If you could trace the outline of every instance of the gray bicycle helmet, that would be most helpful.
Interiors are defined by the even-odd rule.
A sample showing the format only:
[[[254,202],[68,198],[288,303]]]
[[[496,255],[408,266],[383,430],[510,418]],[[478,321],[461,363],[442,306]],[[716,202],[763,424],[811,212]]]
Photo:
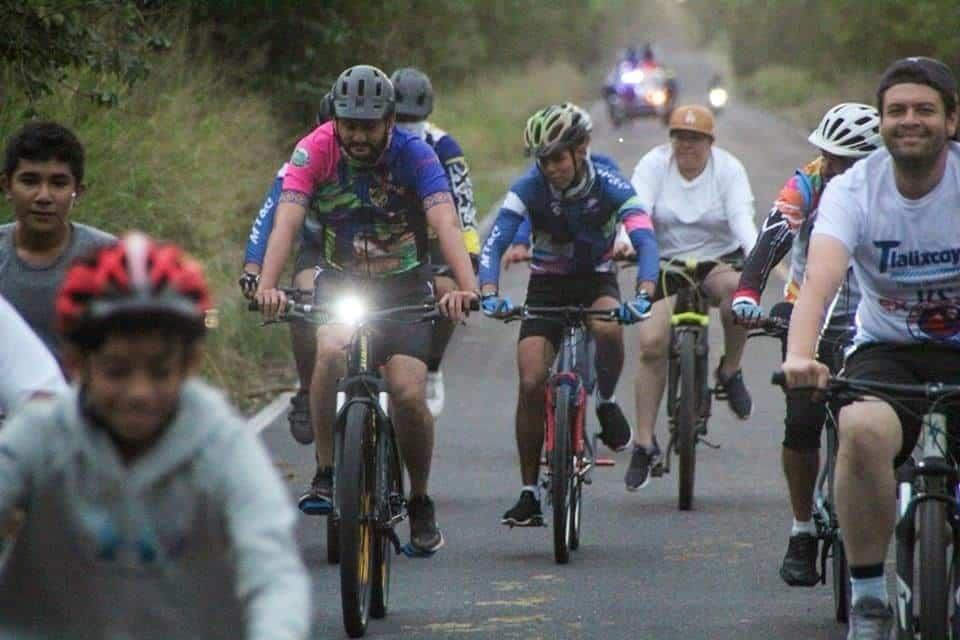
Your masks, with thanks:
[[[322,124],[330,120],[334,117],[333,98],[332,90],[323,95],[318,111],[316,119],[318,125]]]
[[[333,87],[333,110],[336,118],[342,118],[368,120],[378,120],[388,117],[393,113],[395,102],[394,88],[389,78],[378,68],[368,65],[357,65],[347,69],[341,73]]]
[[[391,80],[394,86],[396,99],[395,109],[398,116],[404,116],[411,119],[422,120],[428,118],[433,109],[434,93],[431,81],[426,74],[413,67],[408,67],[395,70],[391,76]]]

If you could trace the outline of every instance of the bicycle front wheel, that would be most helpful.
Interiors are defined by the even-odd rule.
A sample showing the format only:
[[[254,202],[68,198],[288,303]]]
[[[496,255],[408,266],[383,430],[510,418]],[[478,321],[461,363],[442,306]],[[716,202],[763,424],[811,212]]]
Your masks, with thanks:
[[[948,535],[949,531],[944,504],[933,500],[926,500],[917,505],[919,572],[918,584],[920,636],[922,640],[944,639],[948,637],[949,621],[949,599],[950,595],[947,556],[949,541]]]
[[[571,444],[572,422],[576,409],[569,386],[559,384],[554,390],[554,422],[552,432],[552,449],[550,455],[550,484],[553,519],[554,552],[556,562],[562,564],[569,562],[573,523],[572,503],[574,478],[572,449]]]
[[[374,521],[375,511],[376,482],[375,413],[366,403],[358,402],[348,406],[345,420],[342,447],[343,454],[337,469],[337,489],[340,506],[340,519],[339,526],[341,594],[343,619],[346,632],[351,638],[362,637],[366,630],[370,608],[376,537]]]
[[[849,615],[850,589],[850,575],[842,540],[837,534],[832,543],[832,581],[835,609],[835,618],[839,623],[847,624]]]
[[[379,497],[381,512],[388,522],[395,515],[394,506],[398,508],[403,498],[402,473],[398,454],[392,437],[382,437],[378,439],[377,454],[379,471],[377,493]],[[372,589],[371,616],[378,619],[385,617],[388,610],[393,549],[392,542],[387,529],[377,531],[375,550],[374,572]]]
[[[697,383],[697,371],[696,334],[689,331],[682,331],[677,337],[679,376],[679,395],[676,411],[676,438],[679,461],[678,486],[678,506],[680,510],[690,510],[692,506],[695,476],[698,409],[700,405],[701,393]]]

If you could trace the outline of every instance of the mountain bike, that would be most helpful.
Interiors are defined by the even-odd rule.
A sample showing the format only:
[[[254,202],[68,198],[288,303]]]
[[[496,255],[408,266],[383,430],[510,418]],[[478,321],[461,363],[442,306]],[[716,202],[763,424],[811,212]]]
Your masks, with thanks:
[[[541,482],[552,508],[553,536],[555,561],[560,564],[569,563],[570,551],[578,549],[581,539],[583,485],[591,483],[591,471],[596,466],[614,466],[614,460],[597,458],[597,433],[589,437],[586,431],[586,410],[589,396],[596,389],[595,346],[587,324],[590,319],[618,322],[617,309],[595,310],[580,306],[522,306],[495,317],[506,322],[533,319],[541,319],[560,324],[564,331],[561,346],[545,386],[546,400],[546,416],[544,438],[544,460],[549,472]]]
[[[432,322],[442,317],[433,301],[366,311],[357,299],[342,299],[330,305],[299,304],[289,300],[282,320],[299,320],[318,325],[336,322],[351,325],[354,330],[346,352],[346,376],[338,381],[334,438],[334,513],[328,517],[328,528],[333,518],[333,531],[328,529],[328,548],[336,544],[340,567],[341,597],[344,626],[350,638],[365,635],[369,617],[383,618],[388,610],[391,570],[391,546],[395,553],[410,552],[401,546],[395,527],[407,517],[402,465],[393,423],[389,414],[389,397],[376,363],[376,332],[384,322]],[[250,310],[258,310],[254,301]]]
[[[842,403],[874,396],[896,405],[901,398],[921,398],[931,401],[931,406],[922,417],[920,438],[909,459],[897,471],[897,518],[895,529],[897,588],[897,640],[960,639],[960,606],[956,605],[960,587],[960,515],[956,447],[956,435],[948,431],[945,405],[960,403],[960,386],[935,383],[914,385],[894,384],[832,376],[824,393],[829,400]],[[781,374],[774,374],[774,384],[780,384],[785,380]]]

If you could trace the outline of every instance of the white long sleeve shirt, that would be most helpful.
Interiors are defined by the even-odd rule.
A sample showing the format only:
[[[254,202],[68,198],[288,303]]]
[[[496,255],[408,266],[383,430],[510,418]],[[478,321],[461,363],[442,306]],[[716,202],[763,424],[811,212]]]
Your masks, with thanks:
[[[642,157],[634,170],[632,181],[643,209],[652,217],[662,258],[685,257],[704,259],[717,258],[741,248],[748,254],[757,240],[757,230],[754,218],[754,198],[746,171],[738,159],[723,149],[713,146],[707,165],[702,173],[692,180],[686,180],[680,173],[674,159],[670,143],[654,148]]]
[[[58,393],[66,391],[67,386],[59,366],[53,355],[11,304],[0,295],[0,370],[0,414],[11,414],[23,403],[38,393]]]

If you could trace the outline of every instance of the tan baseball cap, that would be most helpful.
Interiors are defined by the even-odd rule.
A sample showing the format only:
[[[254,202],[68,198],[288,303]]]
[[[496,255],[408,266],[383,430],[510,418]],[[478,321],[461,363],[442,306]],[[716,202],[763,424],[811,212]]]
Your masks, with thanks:
[[[714,136],[714,126],[715,122],[711,110],[706,107],[699,105],[684,105],[675,108],[672,112],[670,117],[668,126],[670,131],[679,130],[691,131],[708,135],[712,139]]]

